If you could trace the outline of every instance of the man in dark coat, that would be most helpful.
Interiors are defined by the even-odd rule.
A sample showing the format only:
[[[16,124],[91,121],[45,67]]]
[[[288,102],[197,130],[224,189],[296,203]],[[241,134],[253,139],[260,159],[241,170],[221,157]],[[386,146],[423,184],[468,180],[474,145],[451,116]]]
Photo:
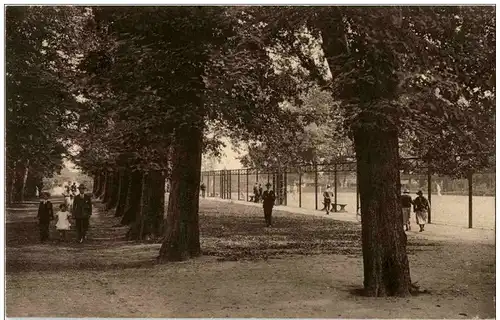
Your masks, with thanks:
[[[403,217],[403,225],[405,229],[405,231],[411,230],[410,216],[411,212],[411,207],[413,203],[413,201],[410,195],[409,194],[409,190],[407,189],[406,188],[401,196],[401,202]]]
[[[40,241],[43,242],[49,239],[49,231],[50,221],[54,219],[53,204],[48,200],[50,195],[46,192],[42,192],[42,199],[39,205],[37,217],[39,221],[40,235]]]
[[[263,203],[264,215],[267,227],[271,227],[272,223],[272,210],[274,206],[276,197],[274,191],[269,189],[271,185],[269,182],[266,185],[266,189],[263,193],[262,195]]]
[[[89,194],[85,194],[85,187],[82,183],[78,188],[80,194],[74,197],[73,203],[72,214],[76,221],[77,236],[77,240],[81,243],[86,239],[86,233],[88,229],[90,216],[92,215],[92,207],[91,198]]]

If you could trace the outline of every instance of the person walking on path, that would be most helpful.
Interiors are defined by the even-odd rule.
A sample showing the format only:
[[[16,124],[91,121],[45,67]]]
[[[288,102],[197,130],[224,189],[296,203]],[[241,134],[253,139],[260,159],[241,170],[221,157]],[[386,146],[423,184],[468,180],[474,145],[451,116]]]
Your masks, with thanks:
[[[40,236],[40,240],[42,243],[49,239],[49,231],[50,221],[54,219],[53,205],[49,199],[50,195],[48,192],[42,192],[42,199],[40,202],[38,210],[37,218],[39,222]]]
[[[410,220],[411,208],[413,201],[410,195],[409,194],[409,190],[405,189],[402,196],[401,197],[401,202],[403,218],[403,225],[405,229],[405,231],[411,230],[411,224]]]
[[[267,228],[272,226],[272,209],[273,209],[276,197],[274,191],[270,189],[271,184],[268,182],[266,185],[266,190],[262,193],[263,205],[264,215]]]
[[[417,193],[418,197],[413,200],[414,211],[416,216],[416,222],[420,227],[420,228],[419,232],[423,232],[427,220],[427,216],[429,208],[430,208],[428,200],[424,197],[422,192],[420,189]]]
[[[56,228],[59,232],[60,237],[58,238],[61,240],[67,240],[67,231],[69,231],[71,225],[69,220],[70,214],[67,206],[64,202],[63,204],[60,204],[60,210],[56,214],[57,219]]]
[[[89,220],[92,213],[92,204],[90,195],[85,194],[86,187],[82,184],[78,188],[80,194],[74,197],[73,204],[72,214],[76,221],[77,236],[77,240],[81,243],[86,239],[86,235],[89,225]]]
[[[327,187],[323,193],[324,201],[324,208],[326,211],[326,213],[328,216],[331,209],[331,198],[333,193],[331,190],[331,189],[330,185],[327,185]]]
[[[205,198],[205,193],[206,187],[204,183],[202,181],[200,188],[202,195],[203,198]]]

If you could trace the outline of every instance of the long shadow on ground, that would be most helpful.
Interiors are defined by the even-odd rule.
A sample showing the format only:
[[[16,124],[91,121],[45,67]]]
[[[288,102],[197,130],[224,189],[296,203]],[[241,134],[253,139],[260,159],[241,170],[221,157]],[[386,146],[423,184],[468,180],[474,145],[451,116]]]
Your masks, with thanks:
[[[203,254],[218,256],[220,260],[249,260],[275,258],[291,255],[307,255],[324,254],[361,255],[361,226],[357,223],[327,219],[321,217],[287,213],[282,211],[273,213],[273,225],[270,229],[265,227],[262,209],[257,207],[226,203],[214,202],[203,202],[203,210],[200,216],[200,224]],[[409,253],[422,250],[427,246],[435,246],[435,243],[414,240],[409,242]]]
[[[202,201],[200,208],[200,222],[201,244],[203,255],[214,256],[219,260],[254,260],[276,258],[294,255],[336,254],[361,256],[361,229],[358,223],[338,221],[319,217],[281,212],[274,213],[273,227],[265,228],[261,208],[217,202]],[[153,266],[160,245],[125,241],[124,237],[127,227],[115,227],[120,218],[115,218],[112,212],[100,212],[101,205],[96,203],[96,214],[92,217],[89,241],[82,245],[75,243],[75,231],[71,232],[69,242],[58,243],[58,236],[55,230],[51,231],[52,241],[45,244],[39,244],[39,231],[35,218],[37,209],[33,204],[30,211],[19,211],[7,209],[10,222],[6,224],[6,272],[41,271],[52,271],[74,269],[106,270]],[[409,243],[409,252],[421,250],[426,246],[434,246],[434,243],[415,240]]]

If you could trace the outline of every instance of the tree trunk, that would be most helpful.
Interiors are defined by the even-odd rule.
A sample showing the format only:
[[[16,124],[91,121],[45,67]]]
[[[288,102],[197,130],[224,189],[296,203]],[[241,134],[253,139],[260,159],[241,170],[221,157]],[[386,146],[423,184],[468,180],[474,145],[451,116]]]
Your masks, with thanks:
[[[134,222],[136,217],[136,214],[139,209],[141,192],[142,188],[142,172],[137,170],[136,171],[132,171],[130,177],[129,182],[129,186],[127,192],[127,197],[125,203],[124,213],[122,219],[120,223],[123,225],[128,225]]]
[[[110,189],[109,198],[107,203],[106,210],[110,210],[116,207],[118,201],[121,178],[123,174],[122,170],[118,170],[113,172],[111,184]]]
[[[98,189],[99,185],[100,173],[98,172],[93,174],[93,183],[92,194],[95,195],[97,194]]]
[[[13,194],[14,202],[23,202],[24,200],[24,192],[27,178],[29,170],[28,166],[29,164],[29,160],[25,161],[18,161],[15,168],[14,195]]]
[[[106,170],[104,170],[101,181],[100,190],[98,197],[98,199],[99,197],[102,201],[104,197],[106,192],[107,182],[107,181],[109,177],[109,172]]]
[[[362,245],[364,268],[364,283],[365,291],[368,296],[409,296],[411,284],[409,265],[406,250],[407,239],[403,227],[402,210],[400,204],[400,185],[398,145],[398,132],[389,122],[380,117],[365,114],[361,116],[361,126],[354,128],[354,139],[357,161],[357,170],[361,203],[362,223]]]
[[[125,169],[121,176],[121,180],[119,185],[119,189],[118,202],[116,207],[115,216],[115,217],[119,217],[123,216],[127,199],[128,190],[130,183],[130,171]]]
[[[147,214],[149,199],[149,192],[150,186],[148,177],[149,175],[146,171],[142,176],[140,195],[138,209],[135,213],[135,217],[127,234],[127,240],[142,240],[142,236],[144,231],[144,224],[145,220],[144,218]]]
[[[102,202],[107,205],[111,195],[113,185],[114,175],[115,173],[111,171],[108,171],[106,174],[106,179],[104,188],[104,192],[102,198]]]
[[[159,262],[172,261],[177,261],[201,255],[199,232],[199,220],[198,216],[199,202],[199,190],[201,166],[202,146],[202,132],[200,128],[193,127],[179,130],[176,135],[173,152],[171,182],[167,216],[165,236],[158,257]]]
[[[36,188],[39,183],[39,179],[38,175],[33,174],[33,170],[28,170],[28,172],[24,190],[24,198],[27,199],[32,199],[36,197]]]
[[[14,172],[15,170],[11,167],[10,166],[6,168],[6,186],[5,184],[6,191],[5,189],[6,197],[6,202],[7,204],[11,204],[13,202],[13,198],[14,182],[15,181],[14,176]]]
[[[140,240],[148,238],[155,238],[159,236],[162,228],[164,207],[165,179],[164,173],[161,171],[152,171],[144,175],[143,184],[141,195],[140,208],[137,212],[136,218],[129,232],[128,240]]]
[[[99,198],[101,198],[103,194],[104,190],[106,176],[106,172],[105,171],[101,171],[100,174],[99,183],[97,192],[96,196]]]
[[[165,208],[165,172],[159,170],[152,173],[150,178],[151,186],[150,213],[148,221],[148,229],[152,235],[156,236],[160,236],[163,228],[163,219]]]

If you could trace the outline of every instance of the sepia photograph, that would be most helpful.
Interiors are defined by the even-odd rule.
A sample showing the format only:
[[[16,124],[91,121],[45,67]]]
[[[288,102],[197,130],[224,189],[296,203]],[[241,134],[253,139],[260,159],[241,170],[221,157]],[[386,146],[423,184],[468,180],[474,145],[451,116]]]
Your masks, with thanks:
[[[354,319],[496,319],[496,4],[244,4],[119,3],[69,4],[4,4],[4,196],[5,318],[277,318]]]

